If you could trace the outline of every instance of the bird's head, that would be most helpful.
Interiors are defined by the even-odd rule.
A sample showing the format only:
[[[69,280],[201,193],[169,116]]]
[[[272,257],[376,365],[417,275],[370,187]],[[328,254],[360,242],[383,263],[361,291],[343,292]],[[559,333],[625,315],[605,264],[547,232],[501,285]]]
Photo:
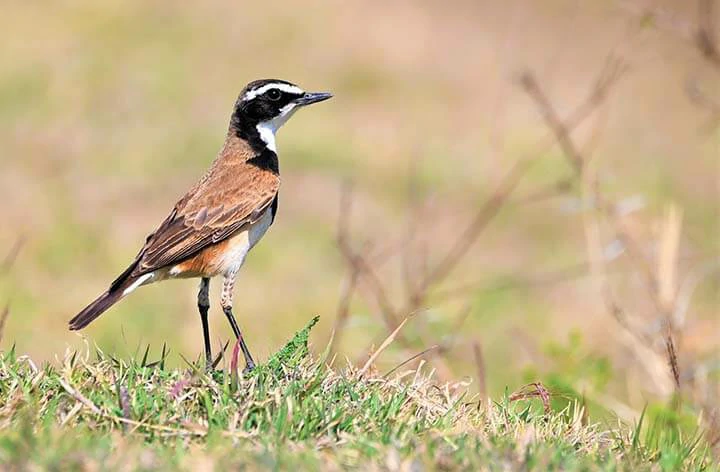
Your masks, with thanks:
[[[276,151],[274,134],[299,108],[331,98],[332,94],[324,92],[306,92],[298,86],[284,80],[272,79],[252,81],[243,90],[236,101],[231,122],[231,126],[242,133],[257,131],[261,139],[269,149]]]

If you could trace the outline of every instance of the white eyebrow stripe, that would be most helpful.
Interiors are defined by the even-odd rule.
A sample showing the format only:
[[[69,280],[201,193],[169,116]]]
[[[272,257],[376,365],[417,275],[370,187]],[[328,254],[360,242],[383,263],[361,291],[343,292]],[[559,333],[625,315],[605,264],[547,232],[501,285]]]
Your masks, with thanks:
[[[304,94],[305,92],[298,87],[293,85],[281,83],[269,83],[257,89],[247,92],[243,98],[243,101],[251,100],[256,97],[266,92],[271,89],[278,89],[285,92],[289,93],[298,94]]]

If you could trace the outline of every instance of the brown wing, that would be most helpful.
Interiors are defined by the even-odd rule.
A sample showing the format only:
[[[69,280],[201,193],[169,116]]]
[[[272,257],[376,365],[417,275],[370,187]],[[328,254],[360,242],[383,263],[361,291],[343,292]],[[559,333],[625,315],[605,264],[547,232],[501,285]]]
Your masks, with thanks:
[[[222,162],[212,168],[208,174],[185,196],[178,202],[169,216],[154,233],[149,236],[131,269],[119,277],[113,285],[126,276],[138,276],[160,268],[176,264],[196,254],[206,247],[221,241],[230,236],[246,225],[254,222],[260,218],[276,197],[280,182],[279,175],[246,162]]]

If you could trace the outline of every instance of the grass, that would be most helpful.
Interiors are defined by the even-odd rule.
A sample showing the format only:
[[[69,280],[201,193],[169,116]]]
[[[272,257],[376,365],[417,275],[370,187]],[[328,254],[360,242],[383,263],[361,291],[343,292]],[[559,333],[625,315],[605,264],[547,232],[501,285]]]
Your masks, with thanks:
[[[372,369],[364,372],[351,365],[338,369],[327,360],[328,352],[312,356],[306,343],[316,317],[265,364],[246,376],[238,373],[236,350],[222,370],[206,373],[198,362],[181,369],[166,368],[166,350],[153,362],[147,352],[127,362],[99,352],[68,352],[60,363],[36,366],[30,358],[16,355],[14,348],[0,356],[0,462],[10,469],[86,470],[201,469],[214,465],[221,470],[244,467],[251,470],[297,468],[303,470],[349,468],[391,470],[423,467],[443,469],[581,470],[715,470],[701,436],[686,437],[671,427],[642,420],[635,427],[588,424],[584,410],[577,402],[546,412],[535,398],[510,401],[523,395],[506,395],[491,404],[469,395],[467,382],[439,384],[422,364],[417,369],[384,376]]]
[[[205,468],[205,463],[252,468],[342,466],[389,468],[413,462],[480,468],[697,469],[709,462],[696,432],[698,425],[712,429],[718,389],[718,273],[704,272],[720,249],[716,175],[720,128],[709,126],[708,110],[688,98],[687,83],[692,81],[712,100],[718,96],[716,68],[703,67],[695,44],[660,24],[650,26],[613,2],[458,2],[450,9],[440,2],[400,2],[379,15],[362,1],[303,3],[310,15],[296,15],[297,4],[221,2],[81,2],[8,2],[1,15],[0,130],[0,186],[9,197],[0,200],[0,309],[11,306],[3,337],[18,347],[0,355],[0,468],[74,469]],[[222,142],[232,102],[246,81],[262,77],[284,77],[312,89],[334,91],[335,99],[292,120],[280,135],[283,180],[279,217],[240,275],[238,316],[257,357],[274,359],[250,377],[233,376],[229,360],[213,377],[184,363],[177,351],[193,355],[201,350],[195,280],[178,281],[138,291],[82,333],[113,357],[83,347],[82,339],[66,329],[66,320],[106,288],[184,191],[204,172]],[[540,156],[507,205],[454,272],[402,332],[411,344],[393,343],[375,362],[383,374],[429,345],[441,346],[427,357],[439,371],[434,377],[426,366],[403,377],[367,372],[306,353],[304,336],[273,358],[292,326],[300,326],[309,313],[321,313],[326,322],[312,329],[315,346],[327,343],[348,269],[334,246],[342,182],[351,179],[355,190],[350,232],[359,247],[378,252],[405,239],[408,216],[419,207],[418,267],[438,261],[516,161],[538,152]],[[683,387],[665,391],[646,374],[647,364],[665,370],[664,341],[658,338],[651,353],[628,341],[621,327],[607,312],[602,288],[581,268],[591,260],[585,218],[592,207],[578,185],[554,197],[528,202],[572,174],[558,148],[545,148],[546,123],[516,79],[523,70],[535,74],[553,107],[564,120],[585,95],[607,57],[621,52],[630,69],[603,107],[572,137],[597,170],[603,192],[620,202],[641,198],[648,206],[626,216],[649,263],[639,268],[627,254],[607,265],[621,306],[650,333],[657,333],[652,293],[643,286],[645,268],[655,273],[659,231],[667,204],[684,210],[677,276],[678,287],[702,272],[677,346]],[[348,309],[349,319],[334,350],[361,364],[369,345],[386,335],[370,290],[361,284]],[[503,388],[539,380],[554,393],[548,415],[537,400],[510,401]],[[404,296],[403,263],[398,256],[377,267],[391,303]],[[667,17],[694,29],[697,19],[695,2],[667,2]],[[495,403],[478,407],[475,385],[443,383],[465,375],[482,376]],[[210,328],[214,340],[229,336],[229,327],[215,304]],[[12,268],[1,260],[19,238],[26,242]],[[613,247],[615,230],[611,224],[600,231],[604,249]],[[478,375],[473,346],[480,345],[487,371]],[[175,352],[152,366],[164,341]],[[131,354],[147,343],[153,355]],[[629,424],[617,426],[610,408]],[[673,404],[672,395],[683,395],[680,409]]]

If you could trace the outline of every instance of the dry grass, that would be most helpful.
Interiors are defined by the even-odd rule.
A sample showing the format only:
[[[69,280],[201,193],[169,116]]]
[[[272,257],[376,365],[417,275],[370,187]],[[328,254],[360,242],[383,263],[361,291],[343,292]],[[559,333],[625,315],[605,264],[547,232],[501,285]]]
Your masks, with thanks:
[[[498,403],[484,404],[469,393],[467,382],[439,383],[424,362],[415,369],[390,376],[381,376],[373,369],[333,368],[308,355],[307,337],[315,319],[266,364],[247,376],[235,371],[204,373],[200,362],[179,370],[166,368],[163,357],[154,363],[145,358],[124,363],[100,352],[69,353],[56,365],[37,366],[27,357],[6,353],[0,360],[0,461],[15,471],[34,467],[64,470],[92,470],[100,465],[105,470],[226,468],[230,467],[324,469],[357,468],[376,470],[412,470],[419,467],[532,470],[583,468],[632,467],[647,468],[656,463],[674,469],[697,470],[710,467],[707,445],[698,438],[671,437],[669,430],[661,430],[659,441],[648,442],[658,431],[641,423],[634,431],[623,424],[610,428],[587,424],[583,409],[577,403],[552,411],[545,388],[539,383],[508,396]],[[524,400],[540,395],[543,408]]]

